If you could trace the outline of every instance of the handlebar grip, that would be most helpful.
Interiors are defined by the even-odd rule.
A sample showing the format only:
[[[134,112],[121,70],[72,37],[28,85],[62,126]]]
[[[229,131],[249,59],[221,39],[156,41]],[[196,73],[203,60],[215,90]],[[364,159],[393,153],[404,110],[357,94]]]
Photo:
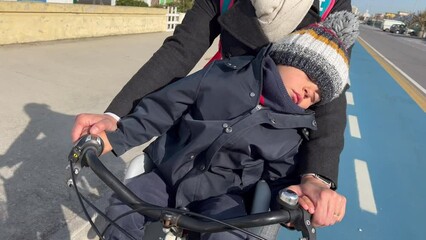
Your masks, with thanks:
[[[84,161],[83,157],[85,153],[88,149],[93,149],[97,156],[99,156],[102,154],[104,146],[103,140],[98,136],[94,135],[85,135],[77,141],[74,145],[68,157],[68,160],[74,162],[72,163],[76,163],[80,162],[81,166],[88,166],[86,161]]]
[[[299,197],[298,196],[294,191],[287,189],[284,189],[280,190],[278,195],[277,197],[277,201],[281,204],[284,209],[297,209],[299,206],[298,201]]]

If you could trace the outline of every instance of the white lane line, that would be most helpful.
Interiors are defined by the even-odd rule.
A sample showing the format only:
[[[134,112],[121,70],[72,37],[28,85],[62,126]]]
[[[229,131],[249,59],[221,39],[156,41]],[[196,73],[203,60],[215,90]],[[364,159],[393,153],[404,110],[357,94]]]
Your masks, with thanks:
[[[368,46],[385,61],[389,64],[394,68],[407,79],[415,86],[421,91],[425,94],[426,94],[426,89],[424,88],[420,85],[414,80],[410,77],[384,56],[378,51],[369,44],[368,45],[367,41],[360,37],[359,38]]]
[[[375,201],[372,187],[369,173],[367,164],[366,162],[361,160],[355,159],[354,163],[355,165],[355,169],[359,199],[360,208],[363,210],[371,213],[377,215],[377,210]]]
[[[345,94],[346,96],[347,104],[351,105],[355,105],[353,95],[351,92],[346,92]]]
[[[361,134],[359,128],[358,121],[357,117],[352,115],[348,115],[349,127],[351,136],[357,138],[361,138]]]

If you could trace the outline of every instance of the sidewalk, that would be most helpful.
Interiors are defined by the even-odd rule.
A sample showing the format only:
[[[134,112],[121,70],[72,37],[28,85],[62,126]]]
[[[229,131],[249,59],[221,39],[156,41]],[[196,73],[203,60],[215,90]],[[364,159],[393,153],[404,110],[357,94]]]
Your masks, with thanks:
[[[95,239],[95,234],[88,234],[89,226],[83,214],[74,191],[66,186],[69,175],[66,158],[71,148],[70,131],[76,114],[84,112],[102,113],[112,98],[153,53],[170,33],[145,34],[30,44],[0,46],[0,74],[1,78],[0,125],[0,238],[9,240],[58,239]],[[87,197],[97,203],[101,209],[106,205],[106,198],[110,193],[104,185],[87,170],[82,175],[80,184]],[[104,158],[105,164],[121,178],[126,165],[142,148],[137,148],[119,158],[109,155]],[[195,68],[201,68],[214,53],[215,43],[212,48]]]

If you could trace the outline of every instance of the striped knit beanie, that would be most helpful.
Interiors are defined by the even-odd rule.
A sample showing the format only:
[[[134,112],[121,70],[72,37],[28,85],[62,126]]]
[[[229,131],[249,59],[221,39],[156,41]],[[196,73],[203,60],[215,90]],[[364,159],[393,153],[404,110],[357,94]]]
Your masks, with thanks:
[[[330,14],[325,21],[318,23],[296,31],[276,42],[272,44],[269,54],[276,64],[285,65],[295,67],[305,72],[314,83],[316,83],[320,90],[321,100],[317,105],[321,105],[331,101],[340,95],[349,81],[349,63],[348,48],[353,45],[359,34],[359,23],[355,14],[345,11]]]

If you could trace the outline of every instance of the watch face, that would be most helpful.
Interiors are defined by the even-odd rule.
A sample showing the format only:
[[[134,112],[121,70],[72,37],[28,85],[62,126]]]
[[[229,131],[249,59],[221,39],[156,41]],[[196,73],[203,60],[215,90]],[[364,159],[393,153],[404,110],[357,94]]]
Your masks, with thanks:
[[[323,182],[330,187],[332,186],[331,180],[330,182],[328,179],[327,179],[317,174],[315,174],[315,177]]]
[[[330,188],[332,187],[332,182],[325,178],[317,174],[311,173],[313,174],[305,174],[302,176],[311,176],[320,181],[326,185]]]

